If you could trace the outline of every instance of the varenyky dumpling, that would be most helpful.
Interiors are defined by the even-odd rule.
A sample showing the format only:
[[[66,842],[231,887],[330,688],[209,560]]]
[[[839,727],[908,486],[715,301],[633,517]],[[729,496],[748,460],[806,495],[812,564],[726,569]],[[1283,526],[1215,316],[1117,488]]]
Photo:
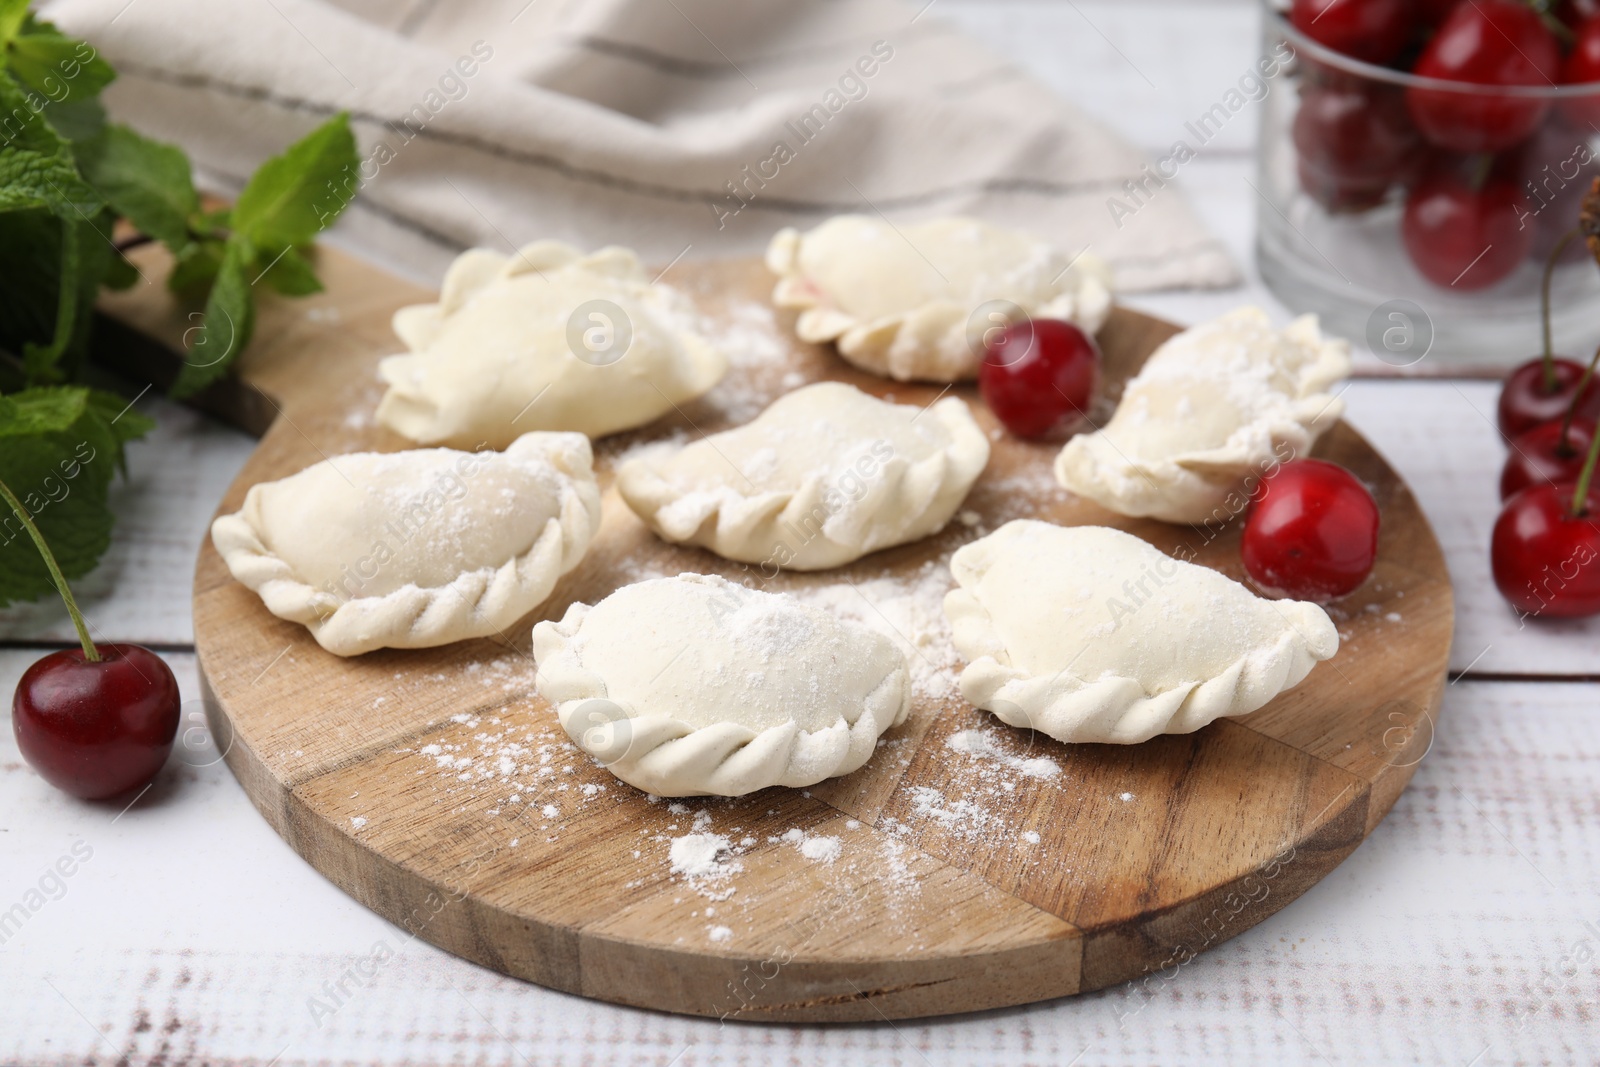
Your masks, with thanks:
[[[687,574],[628,585],[593,605],[573,604],[562,620],[539,622],[532,634],[540,694],[554,705],[567,735],[625,782],[660,796],[742,795],[775,785],[803,787],[856,770],[869,760],[883,732],[906,719],[912,693],[905,657],[887,636],[805,605],[789,595],[754,590],[716,576]]]
[[[305,625],[326,650],[345,657],[384,647],[417,649],[500,633],[545,601],[558,579],[581,561],[600,522],[600,500],[588,438],[573,433],[530,433],[502,452],[437,449],[339,455],[289,477],[251,487],[239,512],[217,518],[212,527],[213,542],[235,578],[258,594],[273,615]]]
[[[669,456],[645,454],[622,465],[616,482],[622,498],[659,535],[670,542],[700,545],[728,559],[761,564],[769,575],[779,569],[812,570],[840,566],[875,550],[923,538],[944,528],[987,463],[990,444],[962,399],[947,396],[927,408],[887,403],[845,383],[823,382],[786,394],[746,425],[693,442]]]
[[[779,307],[801,308],[795,330],[802,340],[817,343],[835,342],[841,355],[863,369],[899,380],[955,381],[974,378],[982,358],[982,337],[1001,317],[973,314],[990,301],[1003,302],[1028,317],[1066,319],[1092,334],[1106,321],[1112,305],[1110,269],[1089,253],[1072,260],[1049,245],[1027,235],[969,218],[941,218],[896,226],[864,215],[835,216],[804,235],[792,228],[780,231],[768,245],[767,266],[780,277],[772,298]]]
[[[1328,391],[1350,373],[1349,343],[1322,335],[1315,316],[1303,316],[1279,332],[1259,308],[1244,308],[1170,338],[1152,354],[1138,375],[1127,383],[1114,416],[1098,432],[1071,438],[1056,459],[1055,472],[1061,485],[1120,514],[1182,523],[1223,522],[1237,515],[1252,478],[1259,480],[1283,462],[1306,456],[1319,435],[1339,421],[1344,403]]]
[[[1335,626],[1323,608],[1308,602],[1263,599],[1218,571],[1172,558],[1131,534],[1104,527],[1062,527],[1035,520],[1016,520],[956,551],[950,565],[958,585],[944,600],[956,648],[969,662],[959,680],[964,697],[1011,725],[1036,729],[1065,742],[1138,743],[1162,733],[1189,733],[1222,716],[1246,715],[1302,681],[1317,662],[1333,657],[1340,643]]]
[[[378,421],[413,441],[468,447],[502,447],[529,430],[576,431],[595,437],[639,427],[711,389],[727,371],[727,358],[696,332],[697,313],[680,293],[651,281],[633,251],[611,246],[588,255],[560,242],[540,241],[509,257],[483,248],[462,253],[447,272],[438,303],[405,308],[395,314],[392,327],[411,352],[382,360],[378,374],[388,388],[377,410]]]

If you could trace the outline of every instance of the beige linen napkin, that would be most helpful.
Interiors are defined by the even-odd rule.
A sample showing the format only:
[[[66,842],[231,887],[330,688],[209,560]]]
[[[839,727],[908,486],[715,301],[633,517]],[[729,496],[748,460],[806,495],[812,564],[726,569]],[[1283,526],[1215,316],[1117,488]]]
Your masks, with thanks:
[[[1107,204],[1146,162],[1137,151],[988,51],[943,24],[929,7],[890,0],[182,0],[55,0],[43,14],[97,46],[122,74],[106,95],[115,117],[186,148],[215,191],[235,194],[253,167],[337,110],[350,110],[364,156],[360,194],[339,227],[344,242],[408,275],[432,281],[463,246],[511,247],[548,236],[589,248],[613,242],[637,248],[648,261],[758,253],[781,226],[809,227],[836,213],[853,212],[906,220],[959,212],[1035,232],[1071,255],[1087,248],[1112,263],[1123,291],[1234,284],[1238,274],[1221,244],[1201,227],[1175,188],[1159,189],[1132,218],[1115,219]]]

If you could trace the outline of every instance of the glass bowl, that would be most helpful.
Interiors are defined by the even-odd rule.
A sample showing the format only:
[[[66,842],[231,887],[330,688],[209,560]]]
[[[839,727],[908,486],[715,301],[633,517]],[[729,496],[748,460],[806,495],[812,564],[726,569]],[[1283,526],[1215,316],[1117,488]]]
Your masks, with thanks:
[[[1318,313],[1326,326],[1393,367],[1510,366],[1541,351],[1540,290],[1548,259],[1564,235],[1576,227],[1581,198],[1600,171],[1600,87],[1488,87],[1424,78],[1337,54],[1292,28],[1277,2],[1263,0],[1264,61],[1291,55],[1263,97],[1257,180],[1257,262],[1266,285],[1293,311]],[[1566,242],[1550,275],[1554,350],[1586,361],[1600,339],[1600,270],[1580,237]]]

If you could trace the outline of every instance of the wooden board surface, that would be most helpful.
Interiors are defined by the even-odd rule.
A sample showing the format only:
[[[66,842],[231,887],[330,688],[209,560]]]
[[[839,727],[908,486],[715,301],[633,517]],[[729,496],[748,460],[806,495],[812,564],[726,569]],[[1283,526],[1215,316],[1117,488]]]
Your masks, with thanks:
[[[357,899],[426,940],[506,973],[616,1003],[739,1019],[870,1020],[968,1011],[1059,996],[1173,968],[1285,906],[1347,855],[1387,812],[1430,743],[1450,643],[1452,598],[1440,550],[1408,490],[1355,432],[1341,425],[1317,449],[1374,485],[1385,521],[1376,577],[1339,609],[1343,648],[1302,685],[1252,716],[1135,747],[1069,746],[1002,726],[962,701],[949,685],[958,666],[924,609],[951,550],[1010,517],[1119,525],[1169,550],[1186,543],[1203,561],[1239,577],[1236,528],[1213,532],[1119,519],[1052,488],[1048,448],[998,438],[989,469],[967,503],[976,520],[828,574],[784,577],[768,585],[818,597],[861,597],[861,614],[921,621],[918,707],[862,772],[803,792],[771,790],[746,799],[651,803],[572,748],[535,692],[527,638],[531,623],[642,577],[688,569],[740,575],[739,566],[657,542],[610,491],[601,535],[585,564],[507,642],[477,641],[425,652],[380,652],[350,662],[323,653],[302,629],[274,618],[203,548],[195,580],[195,639],[214,728],[251,800],[299,854]],[[373,425],[375,359],[395,350],[388,315],[426,295],[348,257],[322,252],[326,295],[266,306],[240,382],[212,395],[213,406],[266,436],[220,507],[232,511],[248,487],[340,452],[406,444]],[[765,311],[770,279],[755,262],[679,265],[666,278],[695,296],[732,349],[737,367],[718,391],[645,431],[601,443],[603,481],[616,454],[658,437],[688,438],[742,421],[796,379],[835,377],[910,403],[938,394],[853,373],[831,353],[787,340],[788,319]],[[1124,378],[1173,327],[1122,311],[1100,336],[1114,380]],[[671,841],[697,831],[728,835],[735,849],[717,878],[685,879],[669,866]],[[109,301],[106,310],[135,330],[171,344],[185,325],[180,310],[149,299]],[[959,731],[979,731],[981,753],[949,746]]]

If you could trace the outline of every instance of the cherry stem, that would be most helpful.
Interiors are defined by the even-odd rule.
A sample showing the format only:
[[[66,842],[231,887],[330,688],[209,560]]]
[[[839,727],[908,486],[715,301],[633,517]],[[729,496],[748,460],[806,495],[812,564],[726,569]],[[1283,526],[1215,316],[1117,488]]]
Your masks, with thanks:
[[[0,495],[17,515],[37,547],[67,608],[81,642],[86,660],[90,662],[99,662],[101,658],[90,636],[86,622],[60,569],[53,553],[24,506],[4,482],[0,480]]]
[[[1544,268],[1541,285],[1541,317],[1543,348],[1543,382],[1546,393],[1555,393],[1560,385],[1555,373],[1550,306],[1550,292],[1553,273],[1560,257],[1572,240],[1579,236],[1580,232],[1577,227],[1561,236],[1554,246]]]
[[[1585,516],[1587,509],[1586,505],[1589,489],[1597,463],[1600,459],[1600,431],[1594,435],[1588,453],[1574,490],[1574,496],[1570,511],[1571,518],[1579,518]]]
[[[1576,385],[1573,399],[1564,416],[1558,450],[1562,456],[1570,456],[1572,452],[1570,441],[1570,430],[1584,394],[1585,390],[1600,366],[1600,348],[1599,347]]]

